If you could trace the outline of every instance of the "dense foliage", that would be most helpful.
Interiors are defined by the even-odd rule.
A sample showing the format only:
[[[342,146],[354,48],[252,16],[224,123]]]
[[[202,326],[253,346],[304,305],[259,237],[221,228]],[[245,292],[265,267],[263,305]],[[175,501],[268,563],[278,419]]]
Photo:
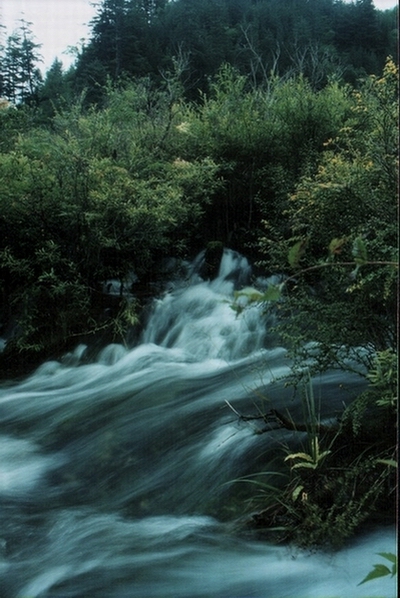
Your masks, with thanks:
[[[391,265],[378,268],[371,265],[350,283],[348,268],[340,266],[315,270],[334,238],[337,244],[330,254],[348,261],[356,238],[363,237],[369,261],[395,262],[396,232],[397,138],[396,134],[397,68],[389,58],[381,77],[371,75],[355,89],[334,78],[318,91],[303,74],[287,78],[271,74],[260,88],[230,65],[223,65],[197,103],[185,101],[181,62],[176,61],[173,69],[164,73],[162,84],[156,85],[149,77],[105,85],[101,107],[87,107],[85,93],[68,106],[62,92],[64,84],[60,64],[54,64],[41,91],[43,103],[37,108],[26,102],[16,109],[5,105],[1,113],[0,153],[3,304],[2,311],[5,328],[17,319],[19,331],[14,341],[19,348],[39,350],[98,327],[102,306],[100,285],[109,278],[124,280],[131,271],[144,280],[150,274],[156,260],[173,250],[182,256],[216,240],[253,255],[272,270],[293,274],[285,258],[291,245],[300,243],[307,247],[301,266],[308,274],[297,276],[299,294],[291,294],[291,327],[286,327],[285,338],[297,351],[308,340],[318,340],[324,349],[322,360],[332,360],[331,344],[348,345],[371,344],[376,351],[394,345],[395,293],[396,272]],[[318,313],[305,331],[303,313]],[[309,286],[320,289],[317,298],[306,290]],[[336,323],[340,313],[343,324],[339,330]]]
[[[199,89],[205,89],[208,77],[216,74],[223,63],[230,63],[242,74],[251,74],[252,81],[257,84],[264,83],[271,70],[280,75],[287,73],[306,75],[314,87],[320,88],[332,74],[339,74],[352,82],[362,73],[376,73],[382,68],[386,55],[396,53],[396,26],[395,11],[386,14],[376,11],[371,0],[358,0],[353,4],[331,0],[292,0],[284,2],[277,0],[261,0],[254,2],[238,0],[177,0],[170,2],[159,0],[150,2],[142,0],[103,0],[93,21],[93,33],[89,43],[80,53],[76,71],[76,83],[78,87],[86,86],[92,78],[101,83],[109,76],[114,79],[123,74],[138,76],[150,75],[157,81],[165,70],[171,68],[174,58],[184,56],[187,63],[184,78],[186,93],[194,97]]]
[[[132,271],[141,278],[150,272],[155,259],[169,253],[182,253],[209,198],[218,185],[216,166],[210,158],[183,160],[173,153],[173,148],[164,148],[172,116],[168,95],[150,90],[143,82],[120,92],[109,91],[107,107],[100,112],[92,110],[84,114],[79,103],[66,113],[60,114],[53,120],[52,129],[34,128],[15,139],[12,147],[0,155],[1,206],[1,246],[0,255],[3,284],[2,308],[3,318],[10,321],[15,317],[18,323],[18,332],[12,342],[20,349],[40,351],[45,344],[52,347],[77,334],[98,327],[103,317],[102,284],[111,277],[123,281]],[[7,130],[18,116],[18,111],[9,110],[0,116]]]
[[[360,90],[346,89],[349,111],[336,136],[327,138],[319,155],[316,170],[301,177],[287,202],[285,214],[290,227],[290,234],[284,237],[280,228],[269,220],[264,222],[267,233],[259,239],[260,247],[267,255],[267,264],[275,263],[277,268],[286,267],[286,271],[295,280],[296,286],[288,296],[289,325],[281,332],[302,360],[308,351],[304,344],[308,341],[319,341],[319,350],[312,349],[313,358],[318,369],[334,363],[344,368],[344,360],[354,354],[343,349],[347,347],[368,346],[371,350],[356,358],[369,367],[370,357],[377,351],[396,347],[398,237],[397,220],[398,140],[396,131],[398,124],[398,72],[393,62],[388,60],[381,77],[370,76]]]
[[[37,66],[40,62],[40,44],[36,43],[27,23],[23,22],[20,28],[9,35],[0,51],[0,95],[14,101],[22,99],[47,104],[50,90],[65,97],[87,90],[86,101],[98,103],[102,100],[107,79],[116,81],[122,77],[147,77],[159,84],[178,61],[185,97],[198,99],[200,90],[207,91],[209,78],[216,75],[223,64],[229,63],[256,86],[267,85],[271,73],[280,77],[305,75],[313,89],[320,89],[334,76],[356,85],[358,77],[381,72],[387,55],[395,57],[397,52],[397,9],[377,11],[372,0],[356,0],[350,3],[341,0],[196,0],[102,0],[97,4],[97,12],[91,23],[91,34],[88,42],[76,49],[77,61],[73,68],[60,79],[54,89],[57,67],[47,74],[44,91]]]

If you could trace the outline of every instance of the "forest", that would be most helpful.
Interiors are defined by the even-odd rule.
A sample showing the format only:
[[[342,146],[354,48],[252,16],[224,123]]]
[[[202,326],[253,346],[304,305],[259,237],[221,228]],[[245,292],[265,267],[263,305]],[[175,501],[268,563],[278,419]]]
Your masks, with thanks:
[[[98,348],[110,342],[128,342],[140,328],[142,307],[158,293],[165,276],[162,265],[168,256],[184,261],[206,248],[212,277],[213,261],[226,246],[248,256],[257,271],[281,275],[278,283],[266,292],[256,288],[246,289],[248,302],[262,303],[277,313],[276,334],[293,359],[293,385],[299,385],[305,362],[312,374],[333,367],[347,371],[356,359],[370,385],[346,419],[341,434],[354,434],[353,453],[366,451],[359,494],[354,498],[360,511],[393,513],[395,486],[393,467],[396,441],[398,248],[398,112],[397,9],[377,11],[371,0],[286,0],[101,0],[91,26],[91,40],[76,50],[76,63],[66,72],[57,59],[44,77],[40,71],[40,50],[26,22],[6,40],[0,51],[0,330],[4,346],[0,356],[1,377],[23,376],[47,358],[57,358],[83,341]],[[105,282],[116,279],[128,292],[116,297],[104,293]],[[297,489],[311,483],[307,469],[297,468]],[[360,431],[373,412],[376,426],[368,430],[367,447]],[[327,499],[322,490],[309,517],[322,517],[316,506]],[[379,458],[388,472],[374,478]],[[309,458],[315,474],[320,453]],[[358,518],[352,510],[342,527]],[[356,474],[349,464],[345,484]],[[240,293],[231,309],[241,310]],[[311,505],[301,504],[302,515]]]

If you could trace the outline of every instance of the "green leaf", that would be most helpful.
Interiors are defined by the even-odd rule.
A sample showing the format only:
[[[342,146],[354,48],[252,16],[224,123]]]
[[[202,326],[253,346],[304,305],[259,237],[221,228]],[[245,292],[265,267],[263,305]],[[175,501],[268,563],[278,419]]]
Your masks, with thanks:
[[[387,566],[382,564],[375,564],[373,570],[357,585],[360,585],[368,581],[381,577],[386,576],[391,574],[391,572]]]
[[[368,259],[366,247],[364,242],[361,237],[357,237],[354,241],[352,250],[352,254],[357,265],[362,265],[366,263]]]
[[[232,303],[231,302],[230,307],[235,313],[239,315],[243,311],[243,307],[238,305],[239,304]]]
[[[305,252],[308,240],[304,239],[299,241],[292,246],[289,251],[288,256],[288,261],[291,267],[295,269],[299,266],[300,259],[301,259]]]
[[[396,567],[395,568],[394,574],[396,573],[397,569],[397,557],[396,555],[392,553],[380,552],[381,553],[376,553],[379,555],[393,563]],[[392,573],[393,575],[393,570]]]
[[[269,301],[276,301],[280,299],[282,293],[283,283],[278,285],[270,285],[264,293],[252,287],[246,287],[243,289],[234,293],[235,300],[241,297],[245,297],[249,303],[259,303]]]
[[[279,284],[280,285],[270,285],[265,292],[263,296],[263,300],[268,301],[278,301],[281,297],[283,285]]]
[[[329,252],[332,256],[333,255],[341,253],[342,248],[345,243],[346,243],[347,239],[347,238],[343,237],[345,238],[336,238],[332,239],[329,245]]]
[[[246,287],[239,291],[236,291],[234,294],[235,299],[239,298],[240,297],[245,297],[247,298],[249,302],[258,302],[262,300],[263,298],[263,293],[252,287]]]
[[[318,464],[314,462],[301,462],[303,463],[298,463],[292,466],[291,469],[307,468],[315,470],[318,466]]]
[[[293,501],[296,501],[299,495],[302,491],[304,488],[304,486],[302,485],[298,485],[293,491],[291,496]]]
[[[306,461],[313,462],[313,460],[311,456],[305,453],[301,452],[299,453],[291,454],[287,456],[284,460],[285,462],[289,460],[298,458]]]

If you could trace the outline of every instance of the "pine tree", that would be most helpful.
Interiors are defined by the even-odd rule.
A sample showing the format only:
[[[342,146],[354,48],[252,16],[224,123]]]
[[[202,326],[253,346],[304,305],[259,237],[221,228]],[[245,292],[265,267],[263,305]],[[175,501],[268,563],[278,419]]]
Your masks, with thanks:
[[[356,0],[356,19],[358,27],[357,36],[354,41],[364,49],[370,49],[376,46],[379,35],[377,16],[377,12],[373,3],[373,0]]]
[[[97,51],[97,58],[107,65],[110,76],[117,78],[121,73],[122,50],[124,42],[124,36],[122,31],[127,10],[127,4],[126,0],[103,0],[97,15],[92,21],[93,29],[93,33],[92,42]]]
[[[3,78],[3,72],[4,52],[4,47],[0,38],[0,98],[4,95],[3,86],[4,79]],[[5,32],[5,26],[1,24],[0,25],[0,33],[1,37],[2,37],[3,32]]]
[[[56,111],[64,105],[70,100],[72,95],[69,83],[63,72],[62,62],[56,58],[47,73],[44,82],[40,89],[38,97],[40,110],[45,118],[51,118],[55,115]]]
[[[138,10],[144,14],[146,21],[150,24],[160,13],[166,6],[168,0],[131,0],[129,4],[130,4],[131,8]]]
[[[31,24],[22,20],[21,27],[10,35],[7,40],[3,59],[1,76],[2,80],[2,94],[10,101],[14,103],[25,103],[33,100],[36,95],[42,79],[40,71],[37,67],[37,64],[40,60],[40,55],[36,52],[41,46],[33,41],[33,36],[29,26]]]

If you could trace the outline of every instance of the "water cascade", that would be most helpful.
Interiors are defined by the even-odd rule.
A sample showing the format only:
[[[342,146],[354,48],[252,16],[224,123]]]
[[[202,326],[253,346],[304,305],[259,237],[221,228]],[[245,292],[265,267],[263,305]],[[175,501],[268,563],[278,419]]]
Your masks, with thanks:
[[[256,305],[237,314],[231,307],[234,290],[249,284],[250,268],[245,258],[226,249],[217,278],[207,282],[198,275],[200,258],[190,266],[184,279],[173,281],[162,297],[154,301],[139,343],[131,349],[112,344],[103,350],[94,364],[81,361],[84,346],[61,362],[46,362],[28,379],[0,387],[0,585],[2,598],[334,598],[395,596],[394,581],[387,578],[358,587],[380,552],[394,551],[395,531],[386,527],[359,537],[338,553],[312,553],[258,539],[237,527],[242,497],[236,494],[240,484],[231,482],[250,473],[254,467],[267,470],[283,459],[282,445],[293,440],[291,431],[278,429],[262,435],[254,434],[253,426],[238,420],[225,401],[244,414],[259,407],[289,408],[294,417],[301,416],[301,406],[280,380],[290,371],[284,348],[275,346],[269,331],[273,318]],[[361,382],[350,375],[343,386],[343,377],[331,371],[317,380],[323,418],[333,418],[344,401],[351,399]]]

